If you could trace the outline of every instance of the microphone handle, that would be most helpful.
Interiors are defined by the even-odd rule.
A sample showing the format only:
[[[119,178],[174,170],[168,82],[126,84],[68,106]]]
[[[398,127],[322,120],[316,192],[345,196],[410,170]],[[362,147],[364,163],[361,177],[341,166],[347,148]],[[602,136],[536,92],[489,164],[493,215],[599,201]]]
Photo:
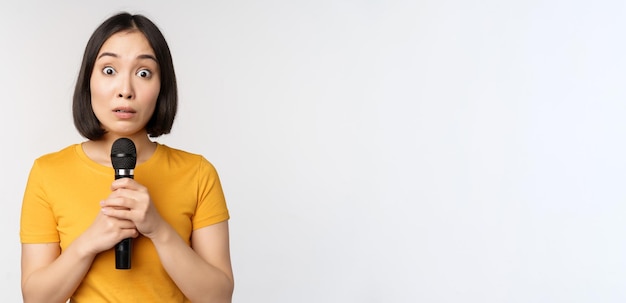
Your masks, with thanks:
[[[131,269],[131,256],[132,238],[126,238],[118,243],[115,247],[115,265],[116,269]],[[134,175],[132,173],[131,169],[129,174],[128,170],[116,170],[115,179],[126,177],[134,179]]]
[[[116,269],[131,269],[131,247],[132,243],[131,238],[126,238],[118,243],[115,247],[115,263]]]

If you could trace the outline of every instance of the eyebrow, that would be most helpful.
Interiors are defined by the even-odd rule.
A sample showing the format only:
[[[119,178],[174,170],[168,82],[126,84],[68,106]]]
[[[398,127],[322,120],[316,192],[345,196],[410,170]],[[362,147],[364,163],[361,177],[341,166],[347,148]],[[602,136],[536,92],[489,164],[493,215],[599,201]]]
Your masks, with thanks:
[[[158,63],[158,62],[154,56],[149,54],[142,54],[137,56],[137,59],[150,59]],[[97,59],[99,59],[103,57],[108,56],[116,58],[120,58],[119,57],[117,54],[109,52],[104,52],[98,56]]]

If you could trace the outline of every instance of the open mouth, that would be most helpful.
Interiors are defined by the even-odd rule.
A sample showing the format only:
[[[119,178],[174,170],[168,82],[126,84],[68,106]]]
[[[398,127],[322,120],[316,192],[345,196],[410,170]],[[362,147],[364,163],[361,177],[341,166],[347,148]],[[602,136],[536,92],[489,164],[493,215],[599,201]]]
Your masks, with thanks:
[[[125,108],[117,108],[113,110],[113,112],[120,113],[135,113],[135,111],[131,109]]]

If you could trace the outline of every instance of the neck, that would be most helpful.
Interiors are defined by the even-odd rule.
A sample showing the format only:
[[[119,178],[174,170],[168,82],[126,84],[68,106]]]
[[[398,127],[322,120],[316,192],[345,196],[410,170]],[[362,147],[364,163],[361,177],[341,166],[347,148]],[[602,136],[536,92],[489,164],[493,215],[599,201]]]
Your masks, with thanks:
[[[111,166],[110,154],[112,145],[113,145],[114,141],[124,136],[118,136],[108,135],[99,140],[91,141],[87,141],[83,143],[83,149],[89,158],[103,165]],[[157,144],[151,140],[147,135],[134,135],[125,137],[132,140],[135,145],[137,156],[137,164],[143,163],[149,159],[155,151]]]

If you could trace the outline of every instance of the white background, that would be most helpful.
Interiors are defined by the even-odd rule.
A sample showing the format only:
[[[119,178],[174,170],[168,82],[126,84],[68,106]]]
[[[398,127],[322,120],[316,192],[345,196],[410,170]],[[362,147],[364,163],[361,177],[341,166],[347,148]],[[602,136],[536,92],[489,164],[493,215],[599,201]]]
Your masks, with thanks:
[[[113,1],[21,1],[0,3],[0,86],[3,172],[1,217],[3,242],[0,302],[21,302],[19,223],[21,200],[30,166],[36,157],[83,140],[74,128],[71,115],[71,98],[84,47],[92,31],[106,18],[122,9],[147,15],[161,28],[172,50],[180,88],[180,111],[171,134],[158,141],[206,156],[219,170],[231,213],[231,244],[236,283],[234,302],[626,302],[626,162],[625,157],[626,1],[431,0],[427,1],[367,0],[303,0],[165,2]]]

